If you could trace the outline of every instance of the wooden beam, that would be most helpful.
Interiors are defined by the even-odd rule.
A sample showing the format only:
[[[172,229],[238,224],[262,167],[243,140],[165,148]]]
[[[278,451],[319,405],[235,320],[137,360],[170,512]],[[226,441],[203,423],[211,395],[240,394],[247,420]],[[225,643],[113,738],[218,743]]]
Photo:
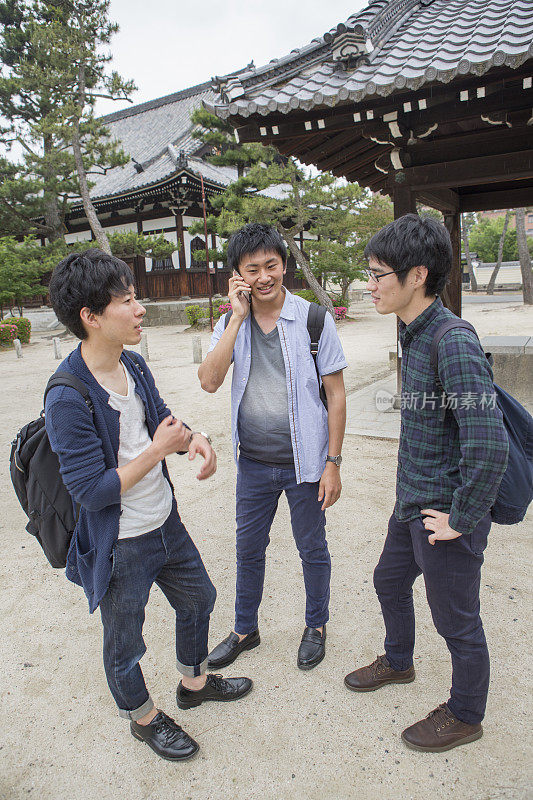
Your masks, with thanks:
[[[458,211],[460,206],[460,199],[458,194],[450,189],[443,188],[441,189],[427,189],[421,192],[417,193],[417,199],[422,203],[443,212]]]
[[[467,212],[491,210],[507,208],[519,208],[533,205],[533,184],[524,187],[508,188],[488,192],[483,191],[470,194],[460,195],[460,209],[462,213]]]
[[[405,168],[450,162],[460,159],[473,158],[481,156],[499,155],[523,151],[530,149],[533,138],[533,133],[530,127],[524,127],[517,129],[497,129],[472,131],[467,134],[452,135],[445,137],[432,137],[430,141],[419,141],[409,146],[397,146],[397,158]]]
[[[471,119],[498,112],[510,112],[530,108],[533,103],[533,89],[523,89],[521,79],[517,77],[499,85],[499,89],[484,97],[469,99],[463,102],[457,89],[432,100],[430,88],[426,94],[425,108],[419,108],[418,102],[410,97],[412,111],[404,111],[404,104],[399,96],[382,108],[378,102],[369,105],[374,119],[369,119],[362,105],[351,104],[349,112],[344,105],[334,110],[326,109],[311,112],[303,118],[293,121],[295,115],[284,115],[276,122],[271,116],[261,117],[237,129],[240,143],[257,141],[276,144],[284,139],[316,134],[322,131],[326,134],[351,129],[364,130],[366,138],[375,135],[394,139],[388,121],[383,121],[383,115],[397,112],[396,122],[405,129],[426,128],[435,123],[442,124]],[[361,117],[360,121],[354,118],[354,114]]]
[[[533,177],[533,150],[514,152],[497,155],[463,159],[448,163],[419,166],[402,170],[400,174],[413,190],[418,191],[428,188],[445,187],[452,188],[464,186],[474,186],[481,183],[495,183],[516,180],[525,180]],[[396,179],[400,176],[397,172]]]

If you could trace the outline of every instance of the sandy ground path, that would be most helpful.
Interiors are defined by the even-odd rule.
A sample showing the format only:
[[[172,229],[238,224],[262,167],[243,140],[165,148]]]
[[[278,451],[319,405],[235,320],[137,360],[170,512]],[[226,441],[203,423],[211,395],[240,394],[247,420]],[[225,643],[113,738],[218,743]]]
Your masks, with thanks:
[[[176,709],[172,613],[160,591],[154,588],[147,610],[145,637],[148,651],[141,664],[154,699],[202,744],[195,760],[179,765],[162,761],[130,736],[126,722],[117,717],[101,664],[101,627],[98,611],[90,617],[83,593],[47,564],[36,543],[24,532],[25,519],[9,483],[7,460],[9,442],[19,426],[38,414],[45,381],[54,368],[51,340],[36,336],[19,362],[12,351],[1,352],[0,504],[2,659],[2,735],[0,745],[0,799],[37,798],[41,800],[256,800],[341,800],[457,798],[464,800],[516,800],[531,797],[531,702],[528,643],[531,639],[531,541],[533,513],[516,528],[493,527],[482,579],[482,612],[492,659],[492,675],[484,738],[472,745],[437,756],[408,751],[399,740],[400,731],[446,699],[451,675],[447,648],[433,628],[420,579],[414,588],[417,617],[416,682],[361,695],[346,691],[342,683],[345,673],[382,653],[383,626],[371,580],[393,504],[396,448],[393,442],[349,436],[344,444],[343,497],[328,513],[328,534],[333,566],[331,609],[326,660],[308,674],[296,669],[296,653],[303,628],[304,599],[301,566],[291,537],[287,504],[283,497],[271,533],[264,598],[260,614],[262,644],[224,672],[250,675],[256,684],[252,693],[236,704],[206,704],[185,713]],[[190,335],[171,328],[149,329],[150,364],[167,403],[193,427],[211,431],[219,457],[219,472],[204,486],[196,481],[194,465],[177,456],[168,460],[182,517],[198,546],[219,593],[209,636],[213,645],[231,629],[234,595],[234,467],[229,448],[229,380],[215,396],[201,392],[192,360]],[[340,332],[350,366],[345,375],[349,391],[388,371],[388,351],[395,346],[395,320],[378,317],[367,302],[353,306],[355,321],[342,324]],[[465,315],[483,334],[533,333],[533,308],[479,305],[467,307]],[[62,341],[65,356],[76,341]],[[205,353],[209,334],[201,335]]]

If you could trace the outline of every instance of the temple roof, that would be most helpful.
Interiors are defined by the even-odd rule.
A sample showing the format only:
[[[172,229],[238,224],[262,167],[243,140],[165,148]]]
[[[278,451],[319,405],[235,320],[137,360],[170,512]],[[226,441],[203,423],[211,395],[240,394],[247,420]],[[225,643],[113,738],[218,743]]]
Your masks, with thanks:
[[[207,93],[203,100],[206,108],[221,117],[246,118],[252,115],[285,114],[297,109],[308,111],[317,107],[332,106],[353,101],[357,103],[403,90],[417,90],[430,84],[451,82],[454,78],[468,75],[481,76],[492,68],[505,66],[516,69],[533,56],[533,10],[531,0],[372,0],[365,9],[314,40],[310,44],[264,66],[215,80],[216,96]]]
[[[145,188],[164,181],[183,171],[203,176],[205,181],[224,188],[237,177],[235,168],[214,166],[195,156],[203,145],[191,136],[194,128],[189,117],[193,110],[202,106],[202,101],[210,101],[215,97],[210,83],[203,83],[185,90],[110,114],[102,118],[109,130],[111,138],[119,141],[130,160],[125,166],[112,168],[104,175],[91,175],[90,180],[95,183],[90,193],[93,200],[99,200],[136,193]]]

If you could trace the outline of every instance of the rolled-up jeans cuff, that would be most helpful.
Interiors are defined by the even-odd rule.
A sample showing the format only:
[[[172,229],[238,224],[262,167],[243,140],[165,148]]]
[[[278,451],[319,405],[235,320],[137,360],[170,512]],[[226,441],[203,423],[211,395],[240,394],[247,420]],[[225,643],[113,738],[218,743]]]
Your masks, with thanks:
[[[148,713],[154,708],[154,704],[150,696],[139,708],[133,710],[129,710],[119,709],[119,716],[123,718],[129,719],[133,721],[137,721],[143,717]]]
[[[182,664],[178,659],[176,663],[178,671],[183,675],[189,677],[195,677],[199,676],[205,672],[207,668],[208,664],[208,660],[206,657],[205,660],[198,665],[191,666]]]

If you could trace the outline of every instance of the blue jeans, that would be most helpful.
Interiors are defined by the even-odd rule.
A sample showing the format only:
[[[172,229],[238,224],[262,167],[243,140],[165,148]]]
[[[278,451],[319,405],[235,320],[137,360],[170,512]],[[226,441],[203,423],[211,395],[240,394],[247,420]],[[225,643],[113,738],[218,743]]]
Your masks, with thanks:
[[[236,535],[237,569],[235,615],[235,631],[240,634],[247,634],[258,628],[258,609],[261,602],[264,582],[266,549],[270,541],[269,534],[281,494],[284,490],[290,507],[292,531],[302,562],[306,595],[306,625],[313,628],[320,627],[328,621],[331,563],[325,536],[325,514],[317,500],[319,483],[296,483],[294,468],[273,468],[240,456],[238,464],[236,499],[236,512],[237,530]]]
[[[488,650],[481,620],[479,596],[481,567],[491,524],[490,515],[481,520],[472,533],[449,541],[437,541],[434,546],[428,543],[429,531],[425,530],[421,517],[408,522],[399,522],[393,514],[389,522],[388,533],[380,559],[374,573],[374,585],[381,605],[386,630],[385,649],[388,661],[395,670],[406,670],[412,665],[415,639],[415,623],[412,586],[418,576],[423,573],[426,589],[426,595],[436,629],[445,640],[452,659],[452,685],[448,706],[458,719],[469,724],[477,724],[483,719],[488,691],[490,666]]]
[[[104,665],[108,684],[122,716],[135,720],[140,718],[154,707],[147,690],[139,663],[146,650],[142,631],[150,589],[155,582],[165,595],[176,614],[176,649],[178,670],[184,675],[196,676],[205,671],[207,665],[209,617],[214,605],[216,593],[197,549],[180,519],[174,499],[171,513],[163,526],[141,536],[118,540],[113,551],[113,571],[108,589],[100,604],[104,635]]]

